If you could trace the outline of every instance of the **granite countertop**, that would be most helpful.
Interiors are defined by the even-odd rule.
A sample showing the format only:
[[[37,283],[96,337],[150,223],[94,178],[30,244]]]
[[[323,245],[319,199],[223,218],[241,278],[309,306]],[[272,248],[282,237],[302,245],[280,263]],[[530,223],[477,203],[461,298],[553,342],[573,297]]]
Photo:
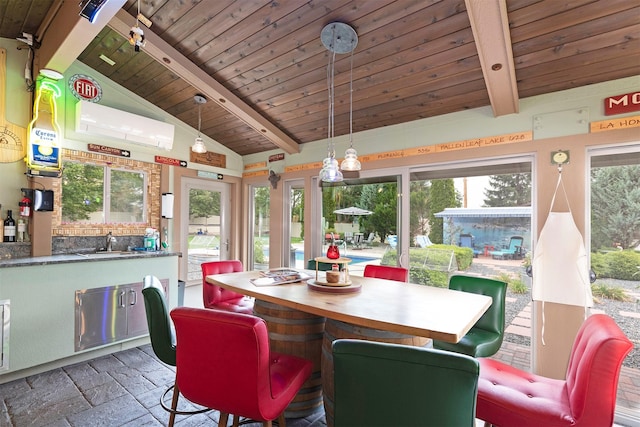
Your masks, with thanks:
[[[28,266],[47,265],[65,263],[108,261],[120,260],[136,258],[165,257],[170,256],[181,256],[181,252],[153,251],[115,251],[111,252],[104,252],[86,253],[68,254],[10,259],[0,259],[0,268],[11,267],[21,267]]]

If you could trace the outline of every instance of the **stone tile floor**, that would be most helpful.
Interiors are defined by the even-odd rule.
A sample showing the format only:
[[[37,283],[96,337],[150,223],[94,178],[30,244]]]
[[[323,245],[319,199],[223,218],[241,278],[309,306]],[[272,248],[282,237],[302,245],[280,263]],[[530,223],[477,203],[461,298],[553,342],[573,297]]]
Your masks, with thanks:
[[[174,369],[163,364],[154,355],[150,345],[145,345],[88,361],[68,366],[0,385],[0,427],[45,426],[110,426],[158,426],[167,425],[168,415],[160,405],[160,397],[175,378]],[[213,426],[217,424],[219,414],[216,410],[201,414],[176,417],[176,426]],[[286,420],[289,427],[325,427],[324,410],[320,409],[315,413],[305,418]],[[194,406],[181,397],[179,410],[194,410]],[[256,423],[248,426],[257,426],[262,424]]]
[[[167,387],[173,383],[175,376],[174,368],[166,366],[155,357],[150,344],[73,365],[68,366],[0,385],[0,427],[47,426],[106,426],[110,427],[129,426],[156,426],[167,425],[168,413],[163,410],[159,402],[160,397]],[[622,368],[617,400],[623,401],[632,408],[637,408],[640,401],[640,373],[637,369]],[[509,342],[505,342],[495,358],[522,369],[528,370],[530,366],[530,347]],[[215,410],[203,414],[176,417],[176,426],[216,426],[219,414]],[[325,427],[324,410],[320,409],[305,418],[287,420],[288,427]],[[201,307],[201,287],[188,287],[185,297],[185,305]],[[520,322],[514,321],[509,332],[517,334],[529,334],[528,321]],[[194,410],[193,406],[181,398],[180,410]],[[526,309],[517,317],[525,319],[531,315]],[[251,427],[261,425],[255,422]],[[483,425],[479,421],[476,426]]]

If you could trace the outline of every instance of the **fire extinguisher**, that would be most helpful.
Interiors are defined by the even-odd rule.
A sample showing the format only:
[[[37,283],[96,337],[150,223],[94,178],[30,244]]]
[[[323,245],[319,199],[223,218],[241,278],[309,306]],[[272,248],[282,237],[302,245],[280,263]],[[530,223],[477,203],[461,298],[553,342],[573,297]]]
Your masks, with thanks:
[[[29,217],[31,213],[31,209],[32,203],[31,199],[26,196],[25,195],[19,203],[19,210],[20,216],[27,217]]]

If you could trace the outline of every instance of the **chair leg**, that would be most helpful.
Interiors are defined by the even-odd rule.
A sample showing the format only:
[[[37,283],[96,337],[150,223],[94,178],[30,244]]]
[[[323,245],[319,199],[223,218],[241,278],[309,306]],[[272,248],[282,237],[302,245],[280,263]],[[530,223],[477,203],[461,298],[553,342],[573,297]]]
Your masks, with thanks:
[[[218,425],[220,427],[226,427],[228,420],[229,413],[220,412],[220,415]]]
[[[179,391],[177,380],[176,380],[174,384],[174,388],[172,400],[171,409],[168,425],[168,427],[173,427],[175,420],[176,413],[179,396],[180,392]]]

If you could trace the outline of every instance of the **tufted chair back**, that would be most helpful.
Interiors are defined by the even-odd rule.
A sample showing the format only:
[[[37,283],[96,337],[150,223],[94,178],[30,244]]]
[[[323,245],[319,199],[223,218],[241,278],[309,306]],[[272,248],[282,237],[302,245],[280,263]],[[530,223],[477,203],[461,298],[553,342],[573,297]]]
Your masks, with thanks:
[[[220,411],[220,425],[226,425],[228,414],[250,418],[257,421],[268,421],[278,418],[284,423],[283,412],[312,372],[313,363],[303,358],[270,351],[269,338],[265,321],[255,316],[238,313],[185,307],[178,307],[171,312],[177,335],[177,382],[183,395],[193,402],[209,407],[214,407]]]
[[[579,330],[574,342],[571,353],[565,380],[549,378],[518,369],[491,358],[480,358],[480,375],[476,414],[478,418],[494,425],[528,427],[611,426],[614,419],[618,380],[623,360],[634,346],[611,317],[603,314],[594,314],[587,318]]]
[[[368,263],[365,267],[363,274],[364,277],[369,277],[405,282],[409,282],[409,270],[405,268],[401,267],[390,266],[382,265],[369,265]]]
[[[230,273],[243,271],[243,266],[240,260],[224,260],[222,261],[213,261],[202,263],[203,301],[204,307],[249,314],[253,313],[253,301],[245,299],[243,295],[206,282],[206,276],[210,275]]]

